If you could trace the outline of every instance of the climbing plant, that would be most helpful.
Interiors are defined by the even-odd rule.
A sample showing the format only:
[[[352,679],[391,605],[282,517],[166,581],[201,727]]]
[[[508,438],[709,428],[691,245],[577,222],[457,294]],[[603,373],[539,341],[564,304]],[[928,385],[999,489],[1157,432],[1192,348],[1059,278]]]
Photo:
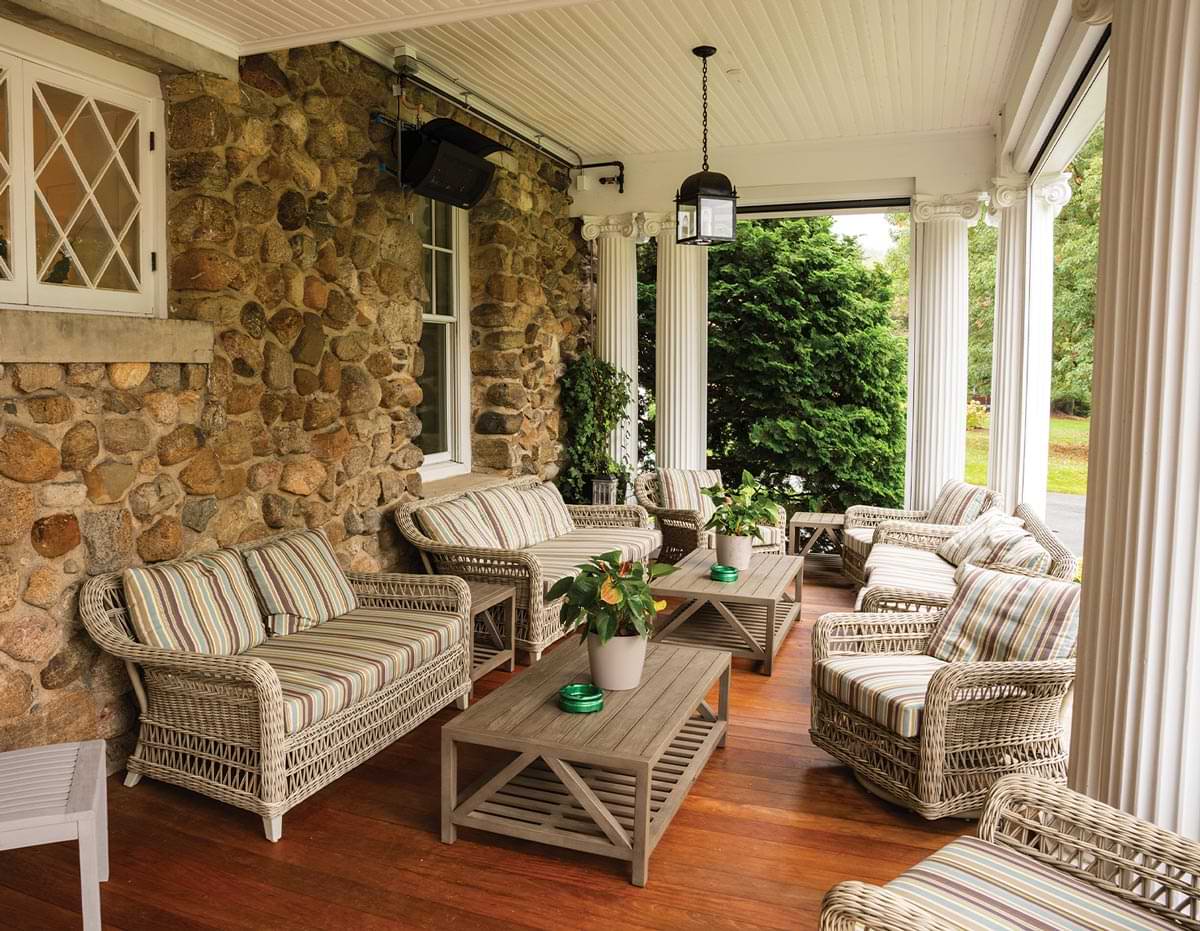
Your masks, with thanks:
[[[632,384],[629,375],[588,353],[583,353],[568,365],[561,382],[561,400],[566,429],[566,464],[558,478],[558,485],[566,501],[574,503],[591,502],[591,478],[601,475],[615,475],[625,486],[629,477],[629,463],[616,463],[608,455],[608,441],[613,432],[618,429],[632,396]]]

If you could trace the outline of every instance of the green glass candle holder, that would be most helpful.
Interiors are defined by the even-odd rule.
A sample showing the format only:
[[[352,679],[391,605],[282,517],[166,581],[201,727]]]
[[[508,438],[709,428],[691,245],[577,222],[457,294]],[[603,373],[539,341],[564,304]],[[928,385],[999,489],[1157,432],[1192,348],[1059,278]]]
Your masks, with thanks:
[[[566,712],[580,714],[597,712],[603,709],[604,696],[603,691],[593,684],[589,683],[572,683],[562,687],[559,692],[559,707]]]
[[[739,571],[736,567],[726,566],[715,562],[710,569],[710,578],[715,581],[728,583],[737,581],[739,575]]]

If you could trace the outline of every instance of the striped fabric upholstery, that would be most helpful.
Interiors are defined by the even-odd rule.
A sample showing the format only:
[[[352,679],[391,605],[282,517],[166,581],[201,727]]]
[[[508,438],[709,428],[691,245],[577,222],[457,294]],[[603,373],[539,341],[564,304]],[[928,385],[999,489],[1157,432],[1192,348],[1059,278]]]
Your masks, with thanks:
[[[991,568],[1012,567],[1041,574],[1049,573],[1053,559],[1051,555],[1030,533],[1022,531],[1018,534],[1013,534],[1001,539],[991,541],[992,545],[974,560],[978,565]]]
[[[417,517],[425,533],[436,542],[447,545],[487,549],[500,549],[501,545],[491,523],[476,500],[468,495],[449,501],[420,508],[417,512]]]
[[[511,486],[501,486],[478,492],[474,496],[489,520],[502,548],[516,550],[528,547],[570,532],[574,529],[574,524],[557,488],[552,483],[544,483],[540,486],[516,488]]]
[[[971,523],[981,513],[987,489],[959,481],[950,480],[943,486],[936,501],[928,513],[926,520],[932,524],[959,525]]]
[[[753,546],[768,545],[786,545],[786,529],[771,525],[759,525],[761,539],[753,539]],[[701,535],[701,546],[708,548],[715,548],[715,532],[708,531]]]
[[[662,546],[662,534],[658,529],[621,527],[617,528],[579,528],[561,537],[534,545],[525,550],[535,558],[541,569],[546,592],[559,579],[576,574],[576,566],[599,554],[619,550],[623,559],[647,561]]]
[[[722,483],[720,470],[659,469],[658,474],[660,503],[663,508],[677,510],[693,510],[699,512],[703,523],[711,517],[715,509],[713,501],[702,493],[702,489]]]
[[[265,630],[253,587],[238,552],[219,549],[181,562],[126,569],[123,574],[123,586],[134,635],[143,644],[164,649],[207,654],[230,655],[241,653],[263,642]]]
[[[425,612],[406,612],[393,609],[357,608],[346,615],[288,636],[272,638],[246,654],[264,660],[276,671],[282,687],[286,733],[294,734],[359,702],[396,680],[410,673],[462,640],[465,632],[458,616]]]
[[[1080,585],[1071,581],[1007,573],[966,565],[956,572],[957,590],[927,646],[927,654],[947,662],[1024,661],[1067,659],[1074,653],[1078,622]]]
[[[929,680],[945,663],[931,656],[899,654],[860,654],[829,657],[817,663],[814,669],[815,684],[822,691],[901,737],[913,738],[919,735]]]
[[[972,837],[958,838],[887,884],[886,888],[938,917],[949,926],[964,931],[996,931],[1000,929],[1044,929],[1048,931],[1144,931],[1179,927],[1070,875],[1016,851]]]
[[[874,533],[874,527],[868,527],[864,528],[857,527],[845,529],[842,546],[857,553],[864,558],[871,552]]]
[[[1019,532],[1024,523],[1021,519],[1006,515],[999,511],[989,511],[961,529],[943,542],[937,549],[937,556],[956,566],[969,562],[977,561],[977,557],[991,548],[993,542],[1013,536],[1013,531]]]
[[[243,552],[245,561],[265,612],[268,630],[272,636],[289,635],[315,626],[356,609],[357,600],[323,533],[319,531],[301,531],[283,536]]]
[[[923,593],[943,594],[949,599],[956,590],[955,567],[935,553],[895,544],[880,544],[872,548],[865,565],[866,585],[860,590],[856,606],[857,611],[869,592],[883,588],[915,591]]]

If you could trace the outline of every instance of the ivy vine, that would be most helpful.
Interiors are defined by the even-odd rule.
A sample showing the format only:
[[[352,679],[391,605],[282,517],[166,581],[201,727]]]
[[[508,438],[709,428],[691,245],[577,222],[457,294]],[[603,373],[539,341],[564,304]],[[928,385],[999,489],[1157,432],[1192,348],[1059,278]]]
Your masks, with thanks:
[[[591,480],[597,476],[617,476],[623,487],[629,481],[629,464],[612,461],[608,454],[608,439],[619,426],[632,397],[632,381],[627,373],[585,351],[569,363],[561,381],[561,400],[566,428],[566,464],[557,481],[565,500],[574,503],[586,503],[591,501]]]

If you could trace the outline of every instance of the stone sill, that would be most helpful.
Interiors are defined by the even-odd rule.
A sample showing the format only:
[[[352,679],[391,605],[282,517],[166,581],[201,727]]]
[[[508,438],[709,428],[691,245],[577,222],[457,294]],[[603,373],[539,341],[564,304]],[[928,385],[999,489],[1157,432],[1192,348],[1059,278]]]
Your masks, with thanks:
[[[511,477],[505,474],[497,473],[468,473],[425,483],[422,483],[421,498],[426,499],[444,495],[459,494],[495,486],[511,481]]]
[[[207,322],[64,312],[0,309],[0,363],[95,363],[140,362],[210,363],[213,355],[213,328]]]

